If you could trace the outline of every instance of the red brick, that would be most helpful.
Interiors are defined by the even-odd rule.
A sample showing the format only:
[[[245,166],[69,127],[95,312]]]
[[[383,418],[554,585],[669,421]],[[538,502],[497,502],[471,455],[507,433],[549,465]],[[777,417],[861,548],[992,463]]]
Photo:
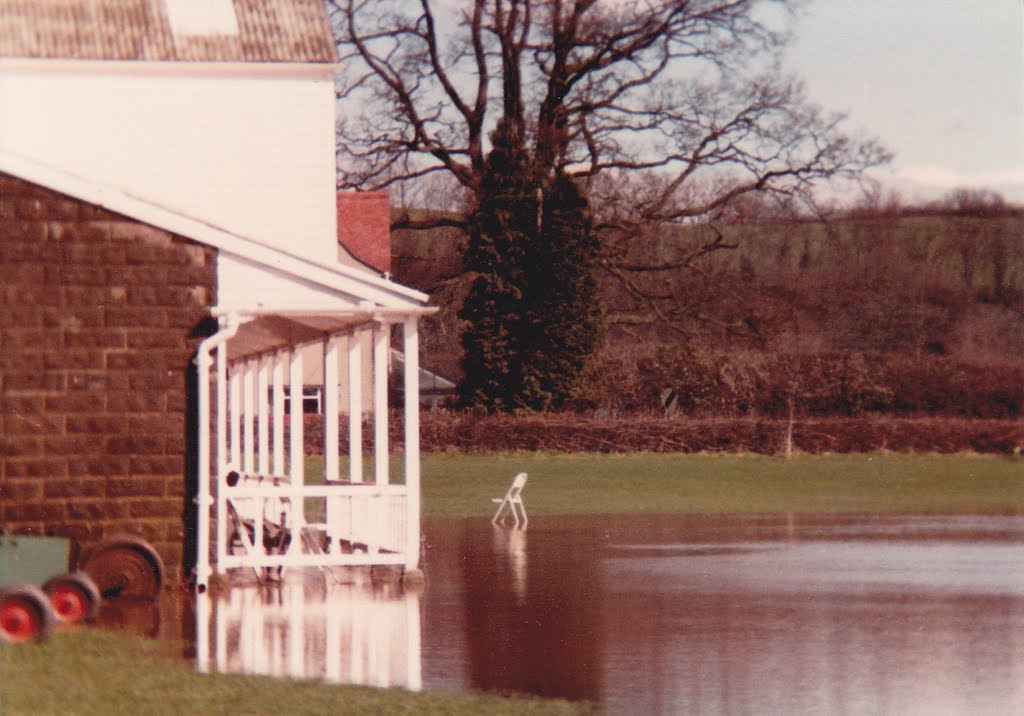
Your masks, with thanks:
[[[2,355],[17,358],[10,364],[21,369],[30,361],[42,360],[42,353],[51,349],[61,350],[62,339],[60,335],[53,332],[47,332],[40,329],[17,329],[5,328],[2,335],[3,347]],[[35,352],[39,355],[26,355]]]
[[[66,331],[64,335],[64,344],[66,348],[126,348],[126,340],[125,331],[117,329],[106,329],[90,328],[77,331]]]
[[[147,370],[159,370],[165,366],[165,354],[160,352],[143,351],[111,351],[106,354],[106,369],[111,370],[128,371]]]
[[[53,286],[33,285],[29,283],[15,283],[11,284],[0,281],[0,287],[2,287],[2,296],[5,307],[9,310],[14,307],[21,306],[53,306],[60,305],[63,299],[62,291]]]
[[[128,503],[129,517],[149,518],[156,517],[180,517],[183,510],[183,505],[180,499],[172,498],[156,498],[133,500]]]
[[[102,539],[103,533],[103,525],[92,522],[80,523],[65,523],[63,526],[63,535],[71,538],[82,544],[98,543]],[[79,564],[74,566],[79,567],[84,561],[80,559]]]
[[[105,362],[105,356],[102,349],[86,349],[81,350],[54,352],[45,354],[43,358],[43,368],[48,369],[76,369],[103,370]]]
[[[97,286],[64,286],[60,290],[58,294],[65,305],[102,305],[111,299],[111,293],[109,287]]]
[[[8,476],[0,486],[0,498],[4,501],[15,501],[19,502],[39,500],[43,498],[44,494],[44,485],[43,481],[36,479],[15,479]]]
[[[21,502],[18,507],[18,521],[39,521],[52,520],[56,521],[63,520],[67,515],[64,502],[54,502]]]
[[[161,497],[165,495],[165,478],[161,477],[141,476],[133,477],[112,477],[107,479],[106,494],[110,498],[129,497]]]
[[[115,519],[123,519],[129,516],[128,504],[121,500],[75,500],[67,502],[67,514],[69,519],[76,520],[103,521]]]
[[[128,420],[128,432],[134,435],[144,435],[149,434],[163,436],[183,431],[184,425],[184,416],[172,414],[162,414],[153,416],[131,416]]]
[[[184,454],[185,450],[185,442],[184,431],[166,435],[166,454]]]
[[[155,309],[147,307],[115,307],[106,309],[105,324],[108,327],[133,328],[146,327],[161,327],[167,324],[167,311],[163,309]]]
[[[185,494],[185,480],[183,474],[179,473],[177,476],[169,478],[167,484],[167,495],[179,498],[183,498]]]
[[[104,287],[107,282],[107,271],[103,266],[74,265],[58,265],[46,267],[46,284],[53,285],[83,287]]]
[[[182,337],[175,332],[155,330],[127,330],[127,347],[130,349],[167,349],[179,346],[182,342]]]
[[[68,460],[68,475],[74,477],[93,476],[97,477],[118,476],[125,476],[130,474],[130,458],[121,456],[112,456],[108,456]]]
[[[98,497],[104,496],[106,489],[106,481],[102,478],[76,478],[52,480],[48,480],[43,483],[43,494],[47,499],[60,498]]]
[[[7,328],[34,328],[38,329],[44,326],[44,318],[43,311],[39,306],[32,305],[22,307],[12,310],[4,310],[0,316],[0,324]]]
[[[3,406],[8,411],[25,415],[42,415],[45,411],[45,400],[43,396],[27,395],[7,395],[3,397]]]
[[[181,391],[175,391],[167,394],[167,399],[166,408],[168,412],[183,415],[186,408],[187,400],[184,389],[184,386]]]
[[[29,414],[25,415],[15,412],[5,415],[4,428],[4,433],[9,435],[24,434],[34,435],[43,434],[61,434],[64,430],[64,416],[47,414]]]
[[[6,372],[3,377],[3,390],[8,391],[28,391],[45,392],[62,391],[65,386],[64,374],[57,372],[45,372],[36,367],[35,370],[19,373]]]
[[[50,458],[22,459],[11,459],[5,461],[4,469],[5,479],[26,478],[60,478],[68,475],[68,466],[67,461],[61,458],[48,457]]]
[[[101,371],[75,371],[67,373],[67,389],[70,391],[78,390],[91,391],[103,391],[107,386],[107,375]]]
[[[127,418],[119,415],[68,415],[65,422],[65,429],[68,434],[86,433],[97,435],[103,435],[124,432],[127,426]]]
[[[73,437],[65,437],[45,438],[44,443],[44,450],[48,456],[72,456],[79,457],[95,455],[103,452],[103,442],[90,437],[75,436]]]
[[[6,436],[0,436],[0,455],[10,458],[19,457],[31,458],[40,457],[42,454],[42,444],[40,439],[36,437],[20,436]]]
[[[69,413],[95,413],[102,412],[104,405],[104,397],[100,394],[85,392],[76,392],[55,396],[47,396],[45,404],[47,411]]]
[[[169,475],[178,476],[184,473],[184,455],[166,455],[153,457],[132,457],[130,465],[130,473],[134,475]]]
[[[108,413],[139,413],[162,412],[164,405],[164,400],[162,395],[127,393],[109,393],[106,400]]]
[[[139,390],[158,391],[167,393],[184,390],[184,376],[173,370],[153,370],[143,374],[131,375],[128,386],[133,390]]]
[[[163,454],[165,441],[162,436],[153,436],[128,434],[109,437],[106,442],[106,451],[112,455],[158,455]]]
[[[58,308],[46,308],[43,312],[43,325],[48,328],[60,328],[72,330],[78,330],[89,327],[101,327],[103,320],[103,309],[99,307],[60,307]]]

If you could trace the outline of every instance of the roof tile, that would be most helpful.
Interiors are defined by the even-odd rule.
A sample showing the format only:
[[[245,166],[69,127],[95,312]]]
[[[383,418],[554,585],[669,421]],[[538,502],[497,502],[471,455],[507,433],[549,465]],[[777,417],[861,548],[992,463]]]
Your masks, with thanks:
[[[321,0],[233,0],[239,27],[239,35],[176,36],[171,31],[164,0],[0,0],[0,57],[51,58],[106,60],[271,62],[334,63],[338,56]]]

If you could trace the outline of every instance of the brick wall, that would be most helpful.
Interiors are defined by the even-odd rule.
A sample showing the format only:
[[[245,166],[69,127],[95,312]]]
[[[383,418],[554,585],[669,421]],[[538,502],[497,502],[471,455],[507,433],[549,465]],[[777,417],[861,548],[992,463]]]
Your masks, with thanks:
[[[145,537],[161,552],[171,577],[179,576],[185,542],[187,407],[187,370],[215,295],[215,250],[0,173],[0,522],[9,532],[69,536],[76,540],[83,556],[102,539],[123,531]]]

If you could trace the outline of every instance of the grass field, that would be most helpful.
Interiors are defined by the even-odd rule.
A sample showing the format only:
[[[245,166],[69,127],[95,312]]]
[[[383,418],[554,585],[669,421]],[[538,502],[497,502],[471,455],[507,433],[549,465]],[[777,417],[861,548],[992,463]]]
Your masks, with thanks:
[[[870,455],[795,455],[791,460],[755,455],[591,454],[449,454],[424,455],[422,465],[422,501],[424,518],[485,516],[493,509],[489,498],[500,497],[518,471],[531,475],[524,496],[531,515],[630,513],[881,513],[904,512],[960,513],[1024,513],[1024,460],[993,456],[879,453]],[[320,457],[308,458],[307,475],[314,476],[322,472]],[[400,455],[391,460],[393,474],[400,474]]]
[[[275,714],[290,715],[309,714],[521,714],[554,715],[581,713],[581,706],[559,701],[427,693],[340,686],[257,677],[198,674],[187,664],[158,656],[156,643],[137,637],[94,629],[73,633],[59,633],[43,643],[0,647],[0,712],[5,716],[92,716],[170,714]]]

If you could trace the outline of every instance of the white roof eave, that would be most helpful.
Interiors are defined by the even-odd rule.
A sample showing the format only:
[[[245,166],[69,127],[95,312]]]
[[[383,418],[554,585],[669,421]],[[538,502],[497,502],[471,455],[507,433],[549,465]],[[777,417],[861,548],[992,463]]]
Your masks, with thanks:
[[[407,310],[425,308],[429,297],[424,293],[344,264],[327,265],[281,250],[135,196],[122,189],[93,182],[66,171],[0,148],[0,171],[4,172],[198,242],[308,282],[313,282],[330,289],[347,293],[382,307]]]

